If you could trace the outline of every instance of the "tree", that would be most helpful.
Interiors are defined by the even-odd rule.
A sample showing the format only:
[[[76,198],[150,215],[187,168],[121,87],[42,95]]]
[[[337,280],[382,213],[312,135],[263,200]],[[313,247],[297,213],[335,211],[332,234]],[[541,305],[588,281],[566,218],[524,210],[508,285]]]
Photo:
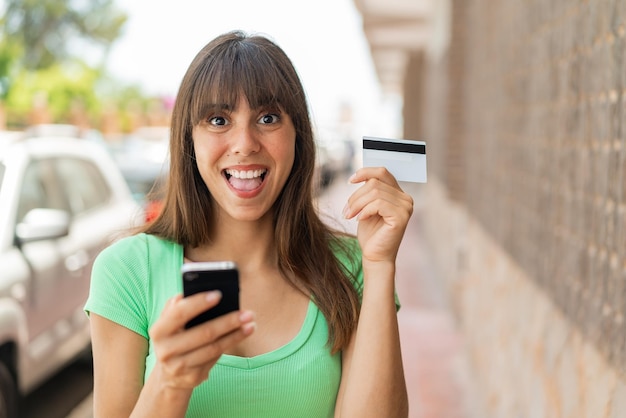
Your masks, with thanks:
[[[128,16],[116,8],[113,0],[0,0],[0,103],[5,102],[8,126],[19,128],[26,124],[28,113],[37,99],[45,98],[46,105],[55,121],[66,121],[77,103],[93,116],[98,110],[97,85],[104,73],[104,65],[113,42],[120,37]],[[87,57],[93,58],[100,53],[99,62],[89,61]]]
[[[11,83],[11,79],[17,69],[15,64],[22,53],[22,49],[21,45],[11,39],[4,38],[0,38],[0,100],[6,97]]]
[[[21,62],[22,66],[28,70],[44,69],[80,54],[77,50],[87,42],[92,46],[99,47],[104,51],[104,59],[112,43],[120,36],[127,17],[124,13],[116,9],[112,0],[5,0],[6,9],[2,22],[2,37],[18,43],[24,47]]]
[[[99,72],[80,63],[71,66],[67,65],[63,67],[56,65],[37,71],[22,71],[14,77],[12,88],[6,98],[10,122],[15,125],[27,125],[26,119],[33,107],[33,102],[38,96],[45,95],[45,102],[53,122],[67,121],[75,105],[79,103],[89,115],[94,115],[99,109],[100,105],[94,87],[99,77]]]

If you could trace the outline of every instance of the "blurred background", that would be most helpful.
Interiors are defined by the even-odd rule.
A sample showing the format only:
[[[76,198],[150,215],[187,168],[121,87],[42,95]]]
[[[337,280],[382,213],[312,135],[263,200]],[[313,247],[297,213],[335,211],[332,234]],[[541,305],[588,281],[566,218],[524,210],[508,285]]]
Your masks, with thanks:
[[[626,124],[626,3],[622,0],[358,0],[194,2],[190,0],[141,2],[58,0],[0,0],[0,174],[0,245],[1,270],[19,271],[1,294],[17,300],[17,306],[39,306],[33,295],[47,268],[36,266],[33,254],[52,239],[67,240],[66,234],[34,236],[16,233],[45,227],[63,231],[63,216],[56,211],[55,225],[34,224],[20,203],[20,168],[9,168],[23,159],[22,173],[41,156],[29,156],[15,144],[43,138],[74,137],[93,145],[111,160],[124,180],[120,199],[135,203],[133,223],[149,221],[159,210],[159,194],[149,192],[166,175],[169,116],[183,72],[197,51],[216,35],[235,28],[268,34],[292,57],[307,92],[317,133],[320,205],[331,213],[339,211],[348,192],[344,176],[360,165],[361,139],[364,135],[427,141],[428,184],[402,184],[417,204],[403,244],[398,275],[399,294],[405,299],[400,317],[412,417],[626,417],[626,181]],[[54,416],[89,416],[89,369],[76,368],[77,382],[65,395],[41,394],[40,386],[68,370],[48,365],[49,373],[21,372],[29,367],[19,356],[42,356],[42,343],[27,349],[37,335],[25,336],[5,339],[0,348],[0,393],[22,392],[27,397],[22,416],[39,416],[27,406],[42,398],[73,399]],[[81,321],[65,318],[65,325],[44,335],[67,339],[59,329]],[[73,213],[73,206],[57,204],[52,209]],[[82,215],[70,215],[67,231]],[[90,259],[90,250],[72,262]]]

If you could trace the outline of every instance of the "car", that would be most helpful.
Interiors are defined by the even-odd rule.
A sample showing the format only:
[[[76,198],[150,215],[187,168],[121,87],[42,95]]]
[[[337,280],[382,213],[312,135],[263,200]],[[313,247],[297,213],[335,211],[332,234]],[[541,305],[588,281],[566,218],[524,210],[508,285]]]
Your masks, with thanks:
[[[327,150],[325,147],[321,146],[319,142],[316,142],[316,159],[314,169],[314,189],[316,194],[320,193],[323,190],[332,182],[334,174],[331,169],[330,162]]]
[[[28,127],[23,133],[25,137],[74,137],[78,138],[81,137],[81,131],[78,126],[69,124],[36,124]]]
[[[134,197],[144,207],[146,223],[152,221],[161,211],[164,187],[167,180],[169,169],[169,127],[141,127],[117,143],[109,145],[109,149],[128,184]]]
[[[0,133],[0,284],[0,417],[16,417],[20,399],[70,363],[90,353],[90,336],[88,318],[83,309],[89,291],[92,263],[103,248],[141,224],[144,215],[141,206],[135,201],[119,169],[108,152],[100,145],[88,140],[68,137],[32,137]]]
[[[321,189],[328,187],[338,176],[348,173],[353,169],[355,154],[355,148],[354,144],[351,140],[344,138],[336,132],[328,129],[318,129],[315,133],[317,150],[316,173],[316,177]]]

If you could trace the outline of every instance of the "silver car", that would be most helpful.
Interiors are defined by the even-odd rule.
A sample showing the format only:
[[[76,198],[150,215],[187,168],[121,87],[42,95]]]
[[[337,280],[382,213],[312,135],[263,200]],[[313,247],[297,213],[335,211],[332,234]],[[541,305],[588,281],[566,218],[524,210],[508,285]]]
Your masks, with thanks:
[[[90,337],[87,317],[82,309],[88,294],[92,263],[96,255],[107,245],[133,226],[139,225],[143,220],[142,209],[133,198],[117,166],[102,146],[83,139],[52,137],[37,138],[7,137],[0,136],[0,417],[16,417],[20,397],[31,391],[60,369],[89,350]]]

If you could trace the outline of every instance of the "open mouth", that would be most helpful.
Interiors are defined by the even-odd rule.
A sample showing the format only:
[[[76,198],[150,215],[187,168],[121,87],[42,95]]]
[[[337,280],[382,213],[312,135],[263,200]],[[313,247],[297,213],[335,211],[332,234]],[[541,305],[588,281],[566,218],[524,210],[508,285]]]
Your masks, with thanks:
[[[267,169],[244,170],[227,169],[223,171],[226,178],[233,188],[244,191],[250,191],[258,188],[262,184],[267,173]]]

